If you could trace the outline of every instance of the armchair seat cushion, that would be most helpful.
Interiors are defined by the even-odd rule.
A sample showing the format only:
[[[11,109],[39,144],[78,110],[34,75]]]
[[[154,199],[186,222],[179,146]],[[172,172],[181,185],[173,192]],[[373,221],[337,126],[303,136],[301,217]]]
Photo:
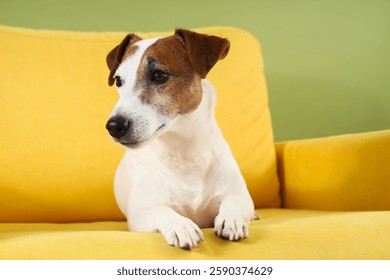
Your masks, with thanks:
[[[165,243],[162,235],[157,233],[146,233],[128,232],[126,222],[102,222],[61,224],[41,223],[8,223],[0,224],[0,259],[390,259],[390,251],[388,246],[390,211],[356,212],[316,211],[283,209],[265,209],[256,211],[262,220],[252,222],[250,226],[250,238],[237,242],[230,242],[215,237],[212,229],[204,229],[205,241],[197,248],[189,252],[171,247]]]

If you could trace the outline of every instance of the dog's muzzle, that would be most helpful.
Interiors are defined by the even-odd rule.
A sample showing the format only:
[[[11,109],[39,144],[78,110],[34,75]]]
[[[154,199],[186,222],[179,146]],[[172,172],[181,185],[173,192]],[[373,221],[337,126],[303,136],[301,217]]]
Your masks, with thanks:
[[[114,116],[109,119],[106,125],[106,128],[111,136],[116,139],[119,140],[124,136],[125,136],[127,132],[130,128],[131,124],[130,120],[127,119],[121,116]]]

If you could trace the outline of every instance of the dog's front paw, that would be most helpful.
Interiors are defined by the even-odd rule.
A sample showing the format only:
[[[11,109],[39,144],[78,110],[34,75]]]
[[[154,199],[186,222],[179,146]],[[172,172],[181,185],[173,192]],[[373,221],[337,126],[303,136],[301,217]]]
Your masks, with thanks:
[[[216,236],[220,237],[227,240],[235,241],[243,239],[249,236],[248,226],[248,222],[241,216],[237,215],[228,215],[220,213],[215,219],[214,224],[215,224],[214,229]]]
[[[174,221],[168,226],[163,230],[161,232],[165,238],[169,245],[177,247],[188,250],[192,249],[200,244],[203,240],[203,234],[199,227],[193,222],[189,218],[182,217]]]

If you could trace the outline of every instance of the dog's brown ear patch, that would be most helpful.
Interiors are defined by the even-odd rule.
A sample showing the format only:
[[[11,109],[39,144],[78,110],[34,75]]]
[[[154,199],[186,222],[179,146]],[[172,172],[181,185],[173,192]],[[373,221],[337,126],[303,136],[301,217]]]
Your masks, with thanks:
[[[189,56],[190,61],[195,71],[204,79],[208,73],[218,60],[225,58],[229,51],[230,47],[230,42],[226,39],[215,36],[201,34],[184,29],[176,29],[175,36],[179,39],[186,49]]]
[[[114,75],[122,60],[124,55],[125,54],[128,47],[138,41],[142,39],[141,38],[134,34],[128,34],[119,45],[114,48],[114,49],[110,51],[106,58],[106,62],[110,72],[108,80],[108,84],[111,86],[115,83]]]

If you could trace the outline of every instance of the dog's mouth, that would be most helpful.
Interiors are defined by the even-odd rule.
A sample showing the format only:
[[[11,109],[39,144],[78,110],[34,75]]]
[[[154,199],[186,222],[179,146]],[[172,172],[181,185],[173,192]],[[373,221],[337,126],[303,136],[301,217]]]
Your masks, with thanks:
[[[156,130],[156,132],[162,129],[167,125],[163,124]]]
[[[162,124],[161,126],[156,129],[156,130],[149,138],[140,140],[138,141],[126,141],[126,139],[120,140],[118,140],[119,143],[124,146],[131,149],[136,149],[140,148],[144,146],[148,143],[153,139],[158,137],[159,136],[163,133],[163,130],[166,126],[166,124]]]

